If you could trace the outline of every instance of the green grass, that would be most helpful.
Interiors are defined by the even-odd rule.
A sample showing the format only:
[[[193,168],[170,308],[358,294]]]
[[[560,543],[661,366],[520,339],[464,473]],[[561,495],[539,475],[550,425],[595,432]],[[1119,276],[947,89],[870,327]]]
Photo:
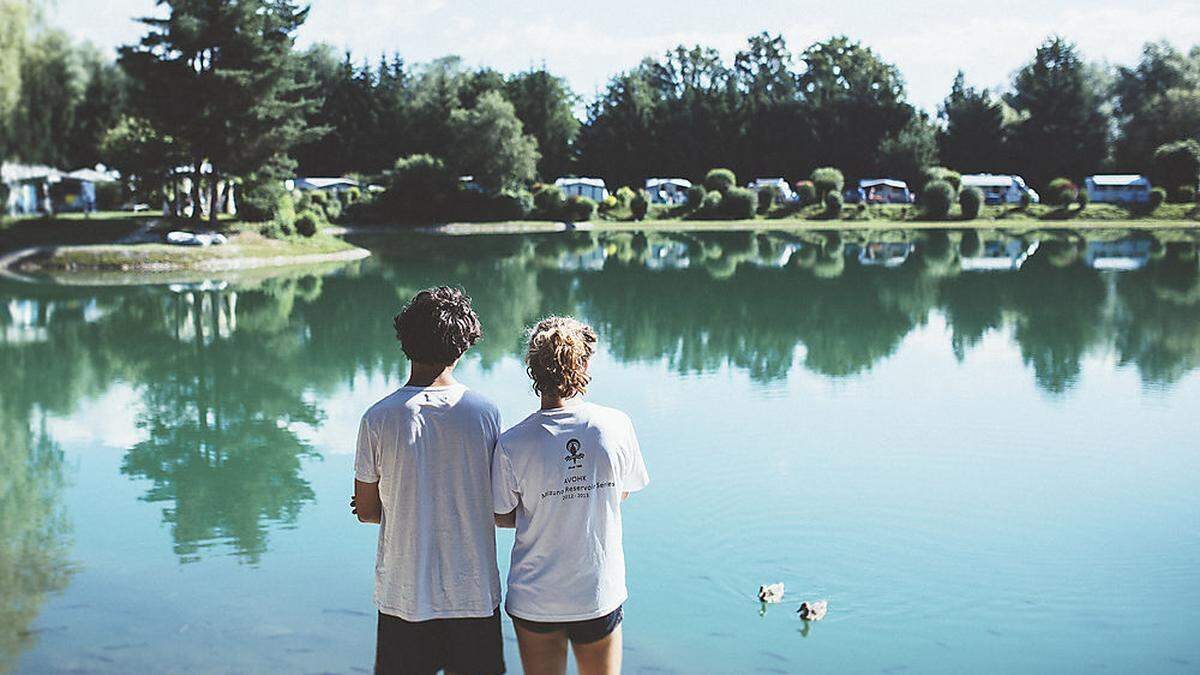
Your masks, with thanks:
[[[320,234],[311,238],[294,237],[280,240],[263,238],[255,233],[246,232],[234,235],[228,244],[208,247],[185,247],[154,243],[126,245],[107,244],[57,247],[44,256],[23,263],[22,269],[32,267],[42,270],[66,270],[81,269],[94,270],[187,269],[202,268],[213,263],[229,263],[236,265],[238,261],[291,258],[352,251],[357,248],[336,237]]]
[[[152,214],[133,214],[126,212],[100,212],[85,218],[80,214],[65,214],[52,217],[19,217],[0,220],[0,252],[35,246],[76,245],[110,242],[133,232],[146,223],[157,218]]]

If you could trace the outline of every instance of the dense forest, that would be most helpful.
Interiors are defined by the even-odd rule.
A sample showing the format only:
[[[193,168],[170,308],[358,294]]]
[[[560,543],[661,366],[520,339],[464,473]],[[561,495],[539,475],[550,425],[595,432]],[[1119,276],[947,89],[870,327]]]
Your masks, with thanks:
[[[728,167],[741,176],[806,177],[816,167],[838,167],[850,178],[884,175],[916,180],[925,168],[941,164],[962,171],[1014,172],[1040,188],[1056,176],[1080,177],[1100,170],[1151,172],[1155,150],[1165,143],[1200,139],[1200,44],[1187,50],[1164,42],[1146,43],[1138,63],[1111,67],[1091,63],[1067,38],[1050,35],[1001,91],[975,88],[961,71],[936,111],[923,111],[908,101],[903,74],[868,46],[838,35],[795,51],[782,35],[754,34],[728,63],[713,47],[682,45],[616,74],[593,100],[583,100],[564,79],[543,67],[515,73],[469,67],[455,55],[413,65],[398,52],[366,63],[323,43],[300,51],[293,42],[308,10],[288,0],[203,3],[161,2],[163,18],[143,19],[147,34],[112,60],[43,23],[36,1],[0,0],[0,158],[70,168],[104,163],[138,179],[150,191],[179,167],[212,167],[211,184],[225,177],[244,183],[249,210],[270,211],[272,196],[256,202],[254,188],[292,174],[381,176],[405,156],[430,155],[458,174],[470,174],[487,190],[502,190],[570,174],[602,176],[610,186],[639,185],[646,176],[702,177],[710,167]]]

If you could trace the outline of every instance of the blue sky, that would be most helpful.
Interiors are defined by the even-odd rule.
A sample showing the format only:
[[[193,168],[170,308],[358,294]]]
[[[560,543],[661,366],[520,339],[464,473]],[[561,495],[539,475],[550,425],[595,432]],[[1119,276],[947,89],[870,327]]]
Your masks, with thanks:
[[[1012,0],[985,3],[941,0],[921,2],[790,2],[772,0],[657,3],[617,0],[596,3],[435,0],[313,0],[310,18],[298,37],[301,46],[322,41],[374,61],[382,51],[397,51],[410,63],[458,53],[471,65],[488,65],[507,72],[543,63],[556,73],[567,77],[576,91],[589,98],[615,73],[681,43],[714,46],[729,59],[749,35],[764,30],[783,34],[794,52],[830,35],[845,34],[870,46],[885,59],[899,66],[907,81],[910,99],[931,112],[945,95],[957,69],[962,68],[971,84],[992,87],[1005,84],[1046,36],[1057,32],[1076,42],[1088,59],[1124,64],[1136,60],[1143,42],[1165,38],[1185,49],[1200,41],[1200,0],[1158,0],[1151,2]],[[132,17],[156,13],[154,0],[54,0],[47,21],[106,50],[137,39],[142,30]]]

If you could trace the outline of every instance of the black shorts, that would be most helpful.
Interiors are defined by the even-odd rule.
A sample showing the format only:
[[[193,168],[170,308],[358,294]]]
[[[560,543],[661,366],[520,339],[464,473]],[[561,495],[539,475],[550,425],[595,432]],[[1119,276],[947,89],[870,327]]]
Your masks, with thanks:
[[[569,640],[574,643],[585,644],[596,642],[608,636],[618,627],[623,618],[623,608],[619,606],[616,610],[604,616],[586,620],[566,622],[541,622],[525,620],[509,614],[515,625],[532,632],[541,633],[550,633],[560,631],[565,631]]]
[[[499,607],[492,616],[483,618],[435,619],[418,622],[410,622],[395,616],[379,613],[375,670],[376,675],[431,675],[442,669],[465,675],[497,675],[505,672]]]

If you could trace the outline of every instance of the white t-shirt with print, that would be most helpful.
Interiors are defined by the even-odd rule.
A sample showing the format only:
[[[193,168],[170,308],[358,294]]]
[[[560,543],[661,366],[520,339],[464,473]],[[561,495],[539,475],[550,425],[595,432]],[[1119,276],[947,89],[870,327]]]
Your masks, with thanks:
[[[355,463],[356,480],[379,483],[382,513],[377,553],[374,598],[379,611],[410,621],[491,616],[500,602],[490,475],[492,458],[500,429],[500,412],[491,401],[460,384],[443,387],[404,386],[371,407],[361,420]]]
[[[641,490],[649,480],[630,418],[620,411],[582,401],[563,408],[537,411],[501,435],[492,466],[494,509],[499,515],[516,510],[516,538],[511,560],[506,605],[507,613],[526,620],[547,622],[580,621],[604,616],[619,607],[627,598],[622,540],[621,507],[622,493]]]

